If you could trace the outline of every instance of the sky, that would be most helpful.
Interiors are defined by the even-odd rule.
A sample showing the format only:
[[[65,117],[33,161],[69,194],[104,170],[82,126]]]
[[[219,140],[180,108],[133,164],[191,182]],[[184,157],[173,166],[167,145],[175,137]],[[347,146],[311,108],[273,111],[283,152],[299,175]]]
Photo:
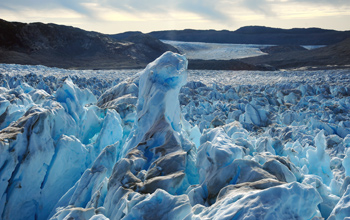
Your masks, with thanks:
[[[15,21],[28,23],[33,22],[54,23],[77,27],[91,31],[96,31],[107,34],[121,33],[127,31],[141,31],[145,33],[160,30],[203,29],[228,30],[235,30],[243,26],[254,25],[282,28],[300,28],[315,27],[339,30],[350,30],[350,0],[215,0],[110,0],[0,0],[0,18],[9,21]]]

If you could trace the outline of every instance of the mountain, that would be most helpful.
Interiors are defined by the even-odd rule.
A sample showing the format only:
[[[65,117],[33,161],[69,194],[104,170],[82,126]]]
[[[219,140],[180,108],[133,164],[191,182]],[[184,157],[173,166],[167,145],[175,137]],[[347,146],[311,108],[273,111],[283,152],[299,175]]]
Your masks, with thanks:
[[[111,69],[134,68],[142,68],[166,51],[178,52],[174,47],[164,44],[157,39],[144,34],[138,33],[134,36],[130,35],[128,40],[116,39],[111,36],[95,32],[91,32],[68,26],[54,24],[32,23],[29,24],[16,22],[9,22],[0,19],[0,63],[7,63],[25,64],[36,65],[43,65],[51,67],[87,69]]]
[[[335,44],[320,48],[311,50],[302,50],[286,52],[283,51],[275,53],[271,53],[268,55],[264,55],[256,57],[252,57],[241,59],[239,61],[254,65],[269,65],[275,67],[276,69],[293,68],[307,67],[328,68],[349,68],[350,64],[350,38]]]
[[[242,44],[260,44],[283,45],[287,44],[300,45],[330,45],[344,40],[350,37],[350,31],[339,31],[316,28],[299,28],[287,29],[273,28],[261,26],[246,26],[234,31],[223,30],[219,31],[213,30],[193,30],[191,29],[179,30],[157,31],[149,33],[152,36],[164,40],[171,40],[191,42],[225,43]]]
[[[188,65],[188,69],[201,70],[274,70],[276,69],[272,67],[267,65],[259,64],[258,65],[252,64],[248,64],[248,63],[233,59],[229,60],[208,60],[194,59],[190,59]]]
[[[149,60],[149,62],[152,61],[158,57],[162,54],[167,51],[171,51],[179,53],[179,51],[174,47],[168,44],[166,44],[155,38],[147,34],[144,34],[140,32],[125,32],[125,33],[114,35],[110,35],[111,38],[122,41],[123,42],[130,42],[134,44],[134,49],[138,51],[138,52],[142,54],[144,60]]]
[[[134,35],[142,34],[142,32],[138,31],[129,31],[125,32],[117,34],[109,35],[110,37],[115,39],[118,40],[123,40]]]
[[[222,60],[217,60],[214,58],[210,60],[193,59],[189,61],[188,69],[195,69],[218,70],[267,70],[290,69],[301,69],[299,68],[308,69],[346,69],[350,67],[350,38],[335,44],[315,49],[309,50],[297,45],[280,45],[261,48],[261,51],[268,53],[265,55],[250,57],[240,59]]]
[[[269,54],[282,53],[286,52],[299,51],[306,51],[307,49],[301,46],[297,45],[279,45],[275,46],[271,46],[259,49],[263,52]]]
[[[255,70],[266,70],[286,68],[296,68],[308,66],[320,66],[335,65],[339,68],[350,64],[348,57],[350,53],[349,45],[350,31],[344,31],[326,30],[317,28],[299,29],[301,28],[287,29],[272,28],[257,26],[243,27],[235,31],[195,30],[188,29],[181,31],[161,31],[144,34],[140,32],[127,32],[119,34],[109,35],[87,31],[73,27],[54,24],[9,22],[0,19],[0,63],[8,63],[38,65],[53,67],[79,69],[121,69],[142,68],[166,51],[179,52],[176,48],[160,41],[159,39],[205,42],[248,44],[269,44],[278,46],[263,48],[269,55],[243,59],[226,61],[218,60],[189,60],[189,69],[196,69]],[[297,45],[330,45],[326,47],[308,51]]]

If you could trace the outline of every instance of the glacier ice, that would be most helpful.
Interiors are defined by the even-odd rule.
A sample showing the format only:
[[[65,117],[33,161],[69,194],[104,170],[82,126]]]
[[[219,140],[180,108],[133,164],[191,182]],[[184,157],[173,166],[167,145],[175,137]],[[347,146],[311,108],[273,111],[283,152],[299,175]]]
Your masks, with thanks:
[[[275,219],[311,219],[315,217],[320,217],[317,206],[322,200],[315,189],[312,187],[305,186],[296,182],[287,184],[274,186],[275,184],[272,183],[268,184],[261,183],[253,185],[243,184],[234,185],[229,189],[222,188],[225,190],[225,195],[218,195],[218,201],[210,207],[201,207],[197,205],[194,208],[194,212],[200,212],[192,219]],[[269,184],[271,187],[265,189]]]
[[[145,70],[140,73],[139,86],[139,95],[137,105],[137,116],[136,121],[128,139],[124,145],[123,150],[125,157],[116,163],[108,183],[108,190],[105,202],[105,205],[108,215],[114,216],[114,213],[119,213],[118,206],[115,206],[115,194],[122,198],[123,194],[146,193],[155,193],[156,195],[162,191],[155,191],[161,188],[174,195],[184,193],[190,184],[196,183],[196,176],[194,162],[194,156],[196,152],[195,145],[189,142],[185,137],[181,128],[181,114],[179,101],[173,98],[178,96],[181,87],[186,81],[186,76],[187,60],[182,56],[168,52],[164,54],[152,63],[147,66]],[[127,213],[122,214],[126,216],[136,215]]]
[[[329,218],[327,219],[331,220],[350,219],[350,214],[349,216],[350,210],[349,206],[350,200],[350,187],[348,186],[346,191],[334,208],[330,214]]]
[[[181,53],[186,55],[188,59],[198,59],[209,60],[214,58],[220,60],[226,60],[243,58],[248,57],[257,56],[265,54],[258,48],[265,47],[267,45],[244,44],[230,44],[195,42],[187,42],[179,41],[163,40],[163,42],[171,45],[177,48]]]
[[[105,140],[97,142],[92,139],[86,141],[87,133],[98,140],[113,135],[112,141],[121,141],[122,129],[118,113],[107,110],[101,110],[96,107],[85,105],[97,101],[89,90],[81,90],[68,79],[53,97],[43,96],[44,100],[37,105],[31,100],[31,107],[16,121],[0,131],[1,141],[1,165],[2,169],[1,176],[1,214],[3,219],[46,219],[57,202],[76,182],[95,159],[99,150],[104,148],[109,142]],[[83,126],[86,122],[90,122],[88,128]],[[107,120],[113,122],[111,126]]]
[[[350,151],[350,86],[350,75],[347,70],[258,72],[242,71],[186,71],[187,61],[184,56],[168,52],[147,66],[144,70],[102,71],[81,71],[33,66],[1,64],[0,113],[0,219],[220,219],[328,219],[343,219],[349,217]]]
[[[326,146],[326,141],[324,133],[324,129],[316,135],[315,140],[316,150],[311,149],[307,151],[307,156],[309,163],[309,173],[316,174],[322,178],[324,183],[329,186],[331,180],[333,176],[330,166],[330,159],[329,155],[325,152]]]

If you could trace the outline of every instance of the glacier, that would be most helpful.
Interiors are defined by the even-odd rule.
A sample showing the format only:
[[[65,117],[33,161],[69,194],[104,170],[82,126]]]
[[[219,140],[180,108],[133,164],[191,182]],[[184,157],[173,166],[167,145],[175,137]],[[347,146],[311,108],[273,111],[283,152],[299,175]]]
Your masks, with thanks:
[[[182,54],[186,54],[187,59],[198,59],[209,60],[214,58],[220,60],[226,60],[243,58],[257,56],[266,54],[261,51],[260,48],[264,48],[273,45],[267,45],[245,44],[239,44],[217,43],[190,42],[179,41],[165,40],[161,41],[165,43],[173,46],[179,50]]]
[[[185,54],[188,59],[194,59],[210,60],[212,59],[223,60],[238,59],[263,55],[267,54],[260,50],[274,45],[260,44],[262,45],[256,44],[243,44],[221,43],[216,43],[194,42],[179,41],[167,40],[160,40],[165,43],[173,46],[179,50],[181,54]],[[322,47],[325,45],[301,45],[306,49],[310,50]]]
[[[188,220],[215,219],[343,219],[350,218],[349,204],[350,186],[350,72],[346,70],[258,72],[242,71],[187,71],[187,57],[167,51],[143,70],[103,71],[89,71],[65,70],[40,66],[0,65],[0,184],[0,219],[184,219]]]

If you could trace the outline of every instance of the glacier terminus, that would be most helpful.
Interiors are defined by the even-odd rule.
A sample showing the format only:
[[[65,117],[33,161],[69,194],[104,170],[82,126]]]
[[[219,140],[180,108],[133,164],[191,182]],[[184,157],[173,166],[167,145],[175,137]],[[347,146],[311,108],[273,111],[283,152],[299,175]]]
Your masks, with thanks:
[[[43,67],[0,64],[0,219],[53,220],[89,219],[93,220],[170,219],[200,220],[215,219],[324,219],[337,220],[350,218],[350,72],[346,70],[239,72],[221,71],[187,71],[188,62],[185,56],[171,52],[166,52],[142,70],[108,71],[78,71]]]

